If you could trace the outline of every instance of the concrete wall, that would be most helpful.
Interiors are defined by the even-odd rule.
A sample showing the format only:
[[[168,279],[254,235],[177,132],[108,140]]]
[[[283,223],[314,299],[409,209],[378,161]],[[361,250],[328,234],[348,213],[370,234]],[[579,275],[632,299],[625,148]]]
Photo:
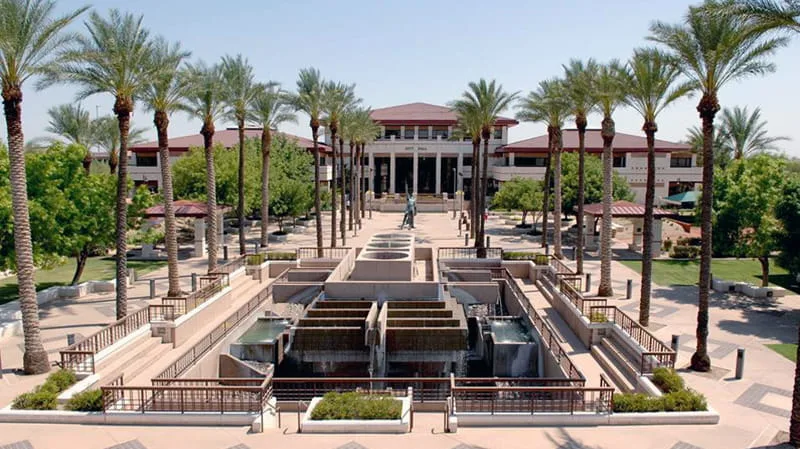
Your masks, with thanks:
[[[287,269],[292,268],[298,267],[298,261],[269,261],[269,276],[272,278],[278,277],[281,273]]]
[[[351,299],[369,298],[394,299],[427,298],[438,298],[438,283],[432,282],[368,282],[348,281],[346,282],[329,282],[325,284],[325,293],[328,298]]]
[[[304,291],[314,289],[321,291],[323,286],[323,282],[306,282],[290,283],[282,282],[273,284],[273,293],[272,291],[273,301],[276,303],[288,302],[294,296],[304,292]]]
[[[230,311],[233,300],[232,287],[227,287],[203,304],[189,313],[178,318],[175,323],[173,346],[177,348],[197,334],[197,332],[209,323],[221,316],[227,315]]]
[[[451,296],[455,299],[459,300],[459,302],[463,301],[454,293],[454,289],[459,289],[470,295],[476,300],[484,304],[495,304],[500,293],[497,282],[491,281],[492,282],[479,283],[475,282],[471,283],[465,283],[453,282],[448,284]]]
[[[567,299],[563,297],[556,287],[549,283],[551,282],[543,277],[536,283],[543,295],[575,334],[588,349],[591,345],[593,332],[589,322],[581,314]]]

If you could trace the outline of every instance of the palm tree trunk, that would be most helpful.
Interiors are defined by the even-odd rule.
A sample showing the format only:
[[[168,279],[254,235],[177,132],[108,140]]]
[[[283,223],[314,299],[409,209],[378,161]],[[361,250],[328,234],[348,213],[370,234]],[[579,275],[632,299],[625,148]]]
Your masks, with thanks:
[[[486,207],[486,197],[488,189],[488,147],[490,135],[488,130],[483,133],[484,149],[482,157],[481,177],[479,197],[479,207],[478,211],[479,221],[479,229],[476,236],[477,258],[486,258],[485,231],[485,222],[484,215]]]
[[[260,247],[265,249],[268,245],[269,204],[269,179],[271,140],[271,132],[268,126],[265,126],[262,132],[261,147],[262,161],[261,184],[261,193],[262,197],[261,202]]]
[[[341,207],[340,214],[341,212],[340,223],[340,233],[342,241],[342,245],[346,247],[346,213],[345,192],[347,187],[346,184],[346,177],[344,167],[344,153],[343,149],[344,141],[340,136],[339,141],[339,154],[340,172],[341,186],[340,201]],[[335,149],[335,140],[334,142],[334,151]]]
[[[554,167],[553,171],[554,181],[554,211],[553,215],[554,227],[554,257],[561,259],[563,256],[562,252],[561,219],[562,207],[561,203],[562,199],[561,184],[561,161],[562,131],[557,126],[554,130],[554,150]]]
[[[22,93],[19,86],[5,86],[2,92],[8,139],[13,220],[14,225],[13,230],[20,308],[22,315],[22,320],[24,339],[23,370],[28,374],[40,374],[49,371],[50,367],[47,353],[43,347],[39,324],[39,312],[34,279],[34,266],[27,192],[27,185],[21,111]]]
[[[789,444],[795,447],[800,447],[800,325],[798,328],[798,345],[796,353],[796,361],[794,381],[792,407],[790,418],[790,426],[789,435],[790,437]]]
[[[587,120],[585,116],[580,116],[575,119],[578,132],[579,145],[578,158],[578,173],[577,214],[576,220],[577,228],[577,235],[575,252],[576,262],[576,274],[583,274],[584,249],[585,245],[585,220],[584,213],[585,191],[585,136],[587,125]]]
[[[598,296],[605,297],[613,296],[613,288],[611,282],[611,249],[612,215],[613,169],[612,165],[613,159],[613,141],[615,134],[615,124],[612,118],[608,116],[603,119],[602,124],[601,134],[603,141],[603,195],[602,206],[603,212],[601,230],[601,271],[600,282],[598,290]]]
[[[548,216],[550,200],[550,185],[552,173],[551,167],[552,163],[553,143],[553,136],[551,131],[548,127],[548,153],[543,188],[542,217],[541,247],[546,247],[548,243],[547,237],[548,231]]]
[[[116,149],[111,149],[110,153],[109,154],[109,166],[110,174],[115,175],[118,164],[119,159],[118,158],[118,154]]]
[[[348,213],[348,230],[352,232],[354,225],[354,217],[353,213],[355,208],[355,204],[357,203],[355,193],[355,182],[354,175],[355,177],[354,164],[354,143],[349,141],[349,177],[350,191],[349,195],[350,201],[350,207]]]
[[[116,205],[116,221],[115,225],[116,239],[116,319],[124,318],[127,314],[127,285],[128,281],[127,262],[127,241],[126,237],[127,227],[127,194],[128,190],[127,163],[128,140],[130,125],[130,117],[133,107],[132,100],[124,98],[117,98],[114,107],[114,111],[117,116],[120,135],[119,164],[117,168],[118,174]]]
[[[318,142],[318,131],[319,125],[318,121],[312,118],[310,122],[312,133],[314,160],[314,198],[315,218],[317,249],[317,256],[321,259],[323,256],[323,238],[321,210],[320,185],[320,160]]]
[[[704,94],[697,108],[702,120],[703,144],[703,162],[701,212],[701,249],[697,322],[696,337],[697,343],[696,350],[691,359],[691,369],[703,372],[711,371],[711,363],[707,348],[709,309],[709,295],[712,251],[712,217],[714,162],[713,144],[714,132],[714,117],[719,108],[719,104],[715,94]]]
[[[91,167],[93,160],[92,156],[91,151],[87,148],[86,156],[84,158],[82,162],[82,164],[86,174],[89,175],[91,171]]]
[[[359,208],[360,212],[359,226],[359,230],[361,226],[361,219],[363,219],[367,216],[365,215],[366,209],[366,198],[365,191],[362,186],[363,182],[363,168],[361,168],[359,172],[359,175],[362,179],[359,190],[360,194],[360,204]],[[365,144],[361,142],[359,153],[362,159],[365,152]],[[361,167],[361,159],[359,160],[359,166]]]
[[[478,201],[478,191],[480,186],[478,178],[478,168],[480,167],[479,158],[480,139],[473,139],[473,152],[471,168],[471,199],[470,203],[471,215],[471,219],[470,238],[475,239],[477,233],[478,221],[478,210],[479,206]]]
[[[246,253],[246,247],[244,202],[245,202],[244,186],[245,180],[245,152],[244,147],[245,143],[244,132],[244,119],[242,116],[238,122],[239,151],[238,170],[238,197],[237,214],[239,225],[238,229],[240,254],[243,255]]]
[[[653,253],[652,248],[653,236],[653,232],[655,185],[655,152],[654,148],[655,134],[657,131],[657,127],[656,123],[647,121],[644,125],[643,129],[646,135],[648,149],[647,160],[647,171],[645,201],[645,208],[643,222],[642,274],[641,281],[639,316],[639,321],[642,326],[649,326],[650,305],[652,276],[652,265]]]
[[[337,166],[336,135],[336,128],[332,124],[331,129],[332,163],[331,194],[331,247],[335,248],[337,245],[336,229],[337,213]]]
[[[356,166],[355,170],[356,170],[355,178],[356,182],[356,193],[352,201],[356,208],[354,213],[355,219],[355,224],[358,230],[361,230],[362,223],[361,220],[362,209],[361,200],[363,179],[362,154],[360,144],[356,144],[355,148]]]
[[[218,220],[217,209],[215,168],[213,146],[213,137],[215,130],[213,121],[206,121],[201,130],[204,140],[204,149],[206,164],[206,178],[207,212],[206,221],[207,225],[208,267],[208,272],[213,272],[217,270],[218,238]]]
[[[176,222],[174,208],[174,193],[169,156],[168,128],[169,120],[167,114],[162,111],[157,111],[154,115],[154,123],[156,127],[162,179],[162,195],[164,202],[165,242],[168,261],[168,297],[177,297],[181,296],[178,262],[178,250]]]
[[[77,285],[79,282],[85,267],[86,262],[88,258],[89,253],[86,247],[84,247],[77,253],[76,258],[76,270],[72,279],[69,285]]]

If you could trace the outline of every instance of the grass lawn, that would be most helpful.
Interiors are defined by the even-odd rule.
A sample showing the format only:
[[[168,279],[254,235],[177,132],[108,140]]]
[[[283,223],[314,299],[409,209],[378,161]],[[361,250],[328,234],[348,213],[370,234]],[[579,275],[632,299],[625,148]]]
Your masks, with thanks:
[[[67,263],[50,270],[36,270],[35,277],[37,291],[57,285],[67,285],[73,278],[75,267],[75,259],[70,259]],[[114,278],[116,274],[115,261],[113,257],[101,256],[88,259],[80,281],[95,280],[109,280]],[[18,299],[16,276],[0,279],[0,305]],[[166,261],[128,261],[128,268],[134,268],[140,275],[153,271],[166,265]]]
[[[697,285],[699,273],[699,260],[654,260],[653,265],[653,283],[664,286],[677,285]],[[749,282],[760,286],[761,279],[761,269],[759,261],[748,259],[713,259],[712,264],[712,272],[715,277],[727,280]],[[770,284],[800,292],[797,286],[787,271],[771,261],[770,266]],[[619,261],[637,272],[641,272],[641,261]]]
[[[781,355],[794,362],[798,361],[797,360],[797,344],[768,344],[764,345]]]

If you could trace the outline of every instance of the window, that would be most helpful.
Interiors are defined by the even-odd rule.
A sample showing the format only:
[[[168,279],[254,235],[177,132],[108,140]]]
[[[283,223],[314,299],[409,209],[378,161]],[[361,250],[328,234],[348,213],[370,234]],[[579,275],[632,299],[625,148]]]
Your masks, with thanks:
[[[618,168],[622,168],[626,167],[626,157],[623,153],[623,155],[615,156],[613,158],[613,167]]]
[[[463,165],[466,166],[471,166],[472,164],[472,157],[470,156],[464,156],[463,159]]]
[[[433,127],[432,134],[433,132],[432,138],[435,139],[442,138],[440,139],[446,140],[448,137],[448,128],[446,127]]]
[[[320,155],[320,166],[324,166],[326,165],[325,162],[325,157]]]
[[[502,139],[503,135],[503,131],[502,127],[496,127],[494,130],[493,138],[498,140]]]
[[[429,128],[426,126],[422,126],[418,128],[418,139],[429,139]]]
[[[385,128],[384,137],[385,139],[389,139],[392,137],[396,138],[396,139],[400,138],[400,128],[398,127],[387,127]]]
[[[547,162],[547,157],[520,157],[518,154],[515,158],[515,162],[514,165],[520,167],[545,167]]]
[[[672,157],[670,161],[670,167],[675,168],[688,168],[692,167],[692,157]]]
[[[412,140],[414,139],[414,127],[412,126],[406,126],[404,132],[404,137],[402,138]]]
[[[149,153],[145,154],[137,154],[136,159],[136,166],[141,167],[157,167],[157,158],[155,153]]]

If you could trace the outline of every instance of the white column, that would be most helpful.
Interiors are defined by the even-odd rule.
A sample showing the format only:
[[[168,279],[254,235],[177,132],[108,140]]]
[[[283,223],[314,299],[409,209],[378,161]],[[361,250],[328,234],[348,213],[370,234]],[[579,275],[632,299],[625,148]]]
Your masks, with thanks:
[[[403,125],[401,125],[400,130],[400,139],[405,139],[405,126]]]
[[[508,142],[508,131],[509,127],[508,126],[504,126],[503,128],[502,126],[502,143],[505,144]]]
[[[395,153],[391,151],[390,156],[390,167],[389,174],[390,172],[389,183],[389,193],[393,194],[396,193],[395,188],[396,162]]]
[[[459,172],[463,175],[459,177],[458,181],[458,190],[461,190],[463,193],[463,183],[464,179],[463,174],[464,169],[463,160],[463,153],[458,153],[457,158],[457,177]]]
[[[428,139],[433,139],[433,126],[428,126]]]
[[[375,176],[380,174],[375,172],[375,167],[374,154],[370,152],[368,155],[368,165],[369,169],[368,178],[368,185],[370,191],[375,192],[375,186],[374,182]]]
[[[414,128],[414,140],[418,140],[419,131],[419,127],[415,125]]]
[[[436,182],[435,191],[436,194],[440,194],[442,190],[441,185],[441,152],[436,152],[436,169],[435,178]]]
[[[418,179],[418,151],[414,150],[412,154],[413,160],[413,182],[412,193],[415,194],[417,193]]]
[[[205,233],[206,231],[205,220],[201,218],[196,218],[194,221],[194,257],[203,257],[207,254],[206,251],[206,244]]]
[[[509,166],[513,167],[514,165],[515,167],[515,153],[511,152],[513,153],[509,153]]]

